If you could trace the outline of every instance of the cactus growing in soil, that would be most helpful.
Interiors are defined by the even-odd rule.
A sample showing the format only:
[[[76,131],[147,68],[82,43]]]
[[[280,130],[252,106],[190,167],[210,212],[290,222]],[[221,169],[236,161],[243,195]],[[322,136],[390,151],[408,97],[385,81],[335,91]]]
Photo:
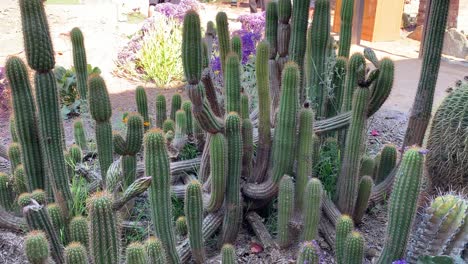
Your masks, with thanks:
[[[148,102],[147,95],[145,90],[143,86],[139,86],[136,88],[135,95],[137,108],[138,112],[141,116],[143,118],[143,122],[145,130],[146,131],[150,126],[150,122],[148,110]]]
[[[145,253],[145,249],[143,245],[141,243],[137,242],[133,242],[127,246],[126,253],[126,263],[129,264],[146,264],[147,262],[146,256]]]
[[[76,27],[71,30],[70,35],[71,40],[72,44],[73,58],[73,62],[76,73],[77,89],[79,93],[80,97],[83,101],[87,101],[87,95],[88,89],[87,87],[88,69],[86,54],[86,49],[85,51],[83,32],[78,28]]]
[[[187,121],[186,114],[184,110],[178,110],[176,113],[175,126],[174,145],[180,148],[182,147],[185,141],[187,133],[187,129],[186,124],[187,126]]]
[[[395,167],[396,166],[397,156],[397,151],[396,146],[388,144],[389,145],[385,145],[381,152],[380,159],[380,163],[378,167],[379,169],[376,176],[377,176],[376,181],[377,184],[385,180],[385,179],[391,172]]]
[[[111,264],[119,262],[120,244],[118,227],[116,214],[112,209],[113,200],[111,195],[106,192],[97,192],[90,197],[87,201],[87,205],[90,222],[89,226],[90,244],[90,254],[94,263],[97,264]]]
[[[200,20],[199,16],[195,11],[191,10],[186,13],[184,19],[183,24],[182,47],[182,58],[184,69],[185,77],[188,83],[194,85],[198,84],[201,78],[202,68],[203,67],[202,62],[202,41],[200,29]]]
[[[21,164],[21,148],[19,144],[14,142],[10,144],[8,148],[8,156],[10,160],[10,164],[11,170],[12,175],[13,175],[15,170],[16,170],[17,166]]]
[[[181,236],[185,236],[187,233],[188,232],[187,227],[187,221],[185,217],[183,216],[179,216],[181,217],[178,217],[175,223],[175,227],[178,235]]]
[[[226,91],[226,112],[233,112],[240,113],[240,100],[241,94],[240,71],[240,64],[238,56],[233,52],[229,52],[226,57],[224,77],[225,86],[224,87]]]
[[[86,249],[83,245],[78,242],[72,242],[66,247],[64,251],[65,257],[65,263],[68,264],[88,264],[88,259]]]
[[[7,174],[0,172],[0,206],[1,206],[7,210],[11,210],[13,206],[13,192],[12,194],[13,187]]]
[[[317,253],[317,249],[315,247],[312,242],[306,242],[301,246],[296,263],[297,264],[306,264],[304,263],[311,264],[318,264],[319,262],[319,257]]]
[[[188,184],[185,195],[185,200],[184,204],[185,208],[185,213],[187,221],[188,233],[190,245],[192,256],[196,263],[204,263],[205,259],[205,255],[203,237],[202,231],[203,217],[203,210],[202,189],[202,185],[197,181],[195,180]]]
[[[237,35],[236,35],[232,37],[231,42],[231,51],[235,53],[238,57],[239,61],[242,61],[242,43],[241,38]]]
[[[321,207],[323,192],[323,187],[321,182],[316,178],[312,178],[307,184],[304,196],[304,211],[303,209],[304,223],[305,223],[304,228],[303,240],[313,240],[317,238],[318,230],[319,223],[321,214]]]
[[[176,120],[176,112],[181,109],[181,105],[182,101],[181,95],[179,93],[175,93],[172,97],[171,102],[171,106],[170,119],[174,121]]]
[[[206,208],[208,212],[213,212],[219,209],[222,205],[224,200],[224,196],[226,188],[227,168],[228,159],[227,156],[226,141],[222,133],[212,134],[209,147],[210,153],[210,161],[211,183],[211,191],[210,200]]]
[[[13,188],[16,193],[19,194],[27,192],[27,188],[25,176],[24,167],[21,163],[20,165],[18,165],[13,175]]]
[[[281,180],[279,185],[278,204],[278,224],[277,228],[278,236],[278,242],[281,247],[286,247],[290,244],[291,240],[291,236],[289,230],[289,223],[291,219],[292,215],[294,211],[294,185],[293,181],[291,177],[285,174]]]
[[[266,14],[265,36],[266,40],[269,45],[270,48],[268,54],[268,59],[275,59],[276,57],[277,52],[278,24],[278,5],[276,1],[271,1],[267,3]],[[258,54],[258,50],[257,48],[257,52]]]
[[[191,107],[192,109],[192,103],[189,101],[184,101],[182,105],[182,109],[185,111],[186,119],[186,134],[189,135],[193,135],[194,131],[193,126],[193,117]]]
[[[163,134],[159,129],[148,130],[145,136],[144,145],[145,143],[145,171],[146,175],[151,175],[152,179],[152,183],[149,189],[150,198],[150,202],[152,209],[152,220],[155,227],[155,233],[161,240],[164,246],[168,255],[167,261],[170,263],[179,263],[179,257],[176,250],[175,237],[172,222],[172,206],[170,189],[171,181],[169,166],[169,161]]]
[[[75,145],[76,143],[83,151],[87,151],[88,149],[86,134],[84,128],[83,123],[81,119],[76,119],[73,124],[73,129]]]
[[[375,166],[374,161],[375,160],[370,157],[366,155],[362,157],[360,168],[360,176],[366,176],[364,175],[371,176],[372,176],[374,172],[374,168]]]
[[[423,164],[423,156],[418,149],[414,148],[406,151],[402,159],[401,164],[397,172],[393,190],[390,197],[390,202],[388,216],[388,223],[385,242],[382,253],[377,263],[384,264],[403,258],[406,252],[406,248],[411,230],[416,211],[422,176]]]
[[[58,234],[59,236],[60,234],[61,233],[67,231],[63,229],[65,229],[65,223],[61,209],[56,203],[52,203],[47,205],[47,211],[52,224],[52,225]]]
[[[354,0],[343,0],[341,8],[340,38],[339,45],[338,56],[342,56],[348,59],[350,53],[351,41],[352,25],[354,9]]]
[[[242,206],[240,198],[240,181],[242,165],[242,157],[243,153],[242,146],[241,123],[240,117],[235,113],[229,113],[226,120],[227,157],[228,163],[226,186],[225,201],[226,210],[223,222],[222,239],[222,243],[231,243],[235,242],[240,226],[241,222]]]
[[[168,131],[173,131],[174,133],[175,129],[175,122],[172,120],[170,119],[168,119],[164,121],[163,126],[162,128],[165,133],[170,132]]]
[[[25,181],[28,191],[45,187],[45,165],[44,167],[39,137],[39,132],[36,117],[36,106],[33,100],[31,85],[28,79],[28,75],[26,67],[22,61],[16,57],[10,57],[6,63],[6,74],[11,88],[13,107],[15,117],[16,129],[23,157],[23,161],[25,176]]]
[[[91,115],[96,123],[96,139],[101,175],[105,184],[105,176],[109,167],[112,162],[112,154],[113,150],[112,137],[112,127],[110,121],[112,110],[106,85],[103,79],[98,75],[93,75],[88,79],[89,93],[89,103]]]
[[[313,125],[314,116],[309,104],[305,104],[305,108],[301,109],[299,115],[299,134],[298,136],[300,144],[298,146],[298,150],[296,180],[296,192],[295,197],[296,201],[295,205],[297,210],[303,210],[304,194],[309,177],[312,175],[313,169],[314,164],[312,159],[313,155],[313,137],[314,133],[310,133]]]
[[[368,206],[368,202],[372,191],[373,181],[371,176],[365,175],[360,180],[356,202],[355,211],[354,209],[353,219],[356,224],[357,224],[361,223],[362,217],[363,217]]]
[[[165,96],[163,94],[159,94],[156,98],[156,126],[159,128],[163,128],[163,124],[167,119],[166,100]]]
[[[345,263],[348,264],[361,264],[363,263],[364,255],[364,238],[360,233],[356,231],[352,231],[347,237],[346,240],[344,254]]]
[[[27,234],[25,238],[25,251],[28,261],[32,264],[45,264],[48,262],[49,254],[49,247],[47,238],[44,232],[37,230],[33,230]]]
[[[235,249],[231,244],[224,244],[221,250],[222,258],[221,264],[233,264],[237,263]]]
[[[70,242],[78,242],[84,246],[84,247],[88,248],[89,242],[88,222],[86,218],[81,216],[77,216],[73,218],[72,218],[69,224],[69,238]]]
[[[336,244],[335,248],[336,262],[339,264],[344,264],[346,260],[345,253],[346,244],[346,240],[348,236],[352,231],[354,227],[354,224],[352,218],[347,215],[342,215],[338,220],[337,224],[336,225]]]
[[[167,257],[165,251],[164,252],[164,247],[161,241],[157,238],[153,237],[149,237],[146,241],[145,243],[145,247],[147,256],[148,263],[157,264],[165,264],[166,262]]]
[[[224,12],[218,12],[216,16],[216,27],[218,38],[220,55],[221,67],[223,74],[225,71],[225,66],[226,58],[230,50],[229,29],[228,18],[226,13]]]

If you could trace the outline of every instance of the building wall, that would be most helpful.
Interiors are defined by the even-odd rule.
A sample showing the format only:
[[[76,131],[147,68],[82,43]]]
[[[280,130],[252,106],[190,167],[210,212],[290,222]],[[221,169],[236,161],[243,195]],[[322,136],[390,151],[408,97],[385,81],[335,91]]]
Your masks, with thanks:
[[[468,35],[468,1],[464,0],[450,0],[450,6],[447,24],[448,28],[457,28],[457,30],[466,32],[464,33]],[[418,14],[419,12],[417,23],[419,25],[423,25],[426,15],[427,11],[427,4],[428,0],[419,0],[419,9]]]

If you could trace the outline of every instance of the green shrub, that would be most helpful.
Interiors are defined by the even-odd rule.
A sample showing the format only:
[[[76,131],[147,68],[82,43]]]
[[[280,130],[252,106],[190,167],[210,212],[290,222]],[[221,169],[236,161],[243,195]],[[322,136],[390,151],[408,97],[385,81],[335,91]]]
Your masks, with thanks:
[[[321,147],[320,152],[318,163],[314,167],[314,171],[322,183],[325,191],[329,193],[333,198],[336,191],[336,184],[339,172],[340,166],[340,153],[338,145],[335,139],[331,138],[325,141]]]

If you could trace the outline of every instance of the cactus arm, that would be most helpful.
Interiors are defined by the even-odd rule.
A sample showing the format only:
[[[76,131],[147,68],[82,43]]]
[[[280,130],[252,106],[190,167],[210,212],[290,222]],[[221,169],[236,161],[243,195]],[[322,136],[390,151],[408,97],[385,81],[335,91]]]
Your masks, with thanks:
[[[339,45],[339,49],[338,56],[342,56],[348,59],[351,45],[351,38],[353,18],[354,8],[354,0],[343,0],[341,8],[341,16]]]
[[[278,236],[278,244],[283,248],[287,247],[291,242],[291,235],[289,231],[289,221],[291,220],[292,214],[294,210],[294,184],[291,177],[285,174],[281,180],[279,185],[278,206],[278,224],[277,228]]]
[[[207,206],[207,212],[213,212],[217,210],[221,207],[224,200],[224,196],[226,188],[227,166],[228,161],[227,156],[226,144],[224,136],[220,132],[211,136],[211,140],[209,145],[210,155],[211,186],[211,191],[210,200]]]
[[[187,221],[188,232],[190,245],[193,259],[199,264],[204,263],[205,259],[204,245],[202,232],[203,212],[202,190],[202,186],[197,180],[188,184],[186,191],[184,204],[185,206],[185,213]]]

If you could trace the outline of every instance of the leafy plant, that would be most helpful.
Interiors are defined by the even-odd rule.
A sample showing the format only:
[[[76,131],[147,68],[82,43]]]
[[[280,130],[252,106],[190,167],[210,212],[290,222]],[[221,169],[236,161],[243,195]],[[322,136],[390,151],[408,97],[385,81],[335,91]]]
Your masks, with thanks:
[[[338,145],[334,139],[327,139],[322,146],[320,150],[319,159],[318,163],[314,167],[315,175],[319,175],[318,176],[322,183],[325,191],[329,193],[333,197],[336,191],[336,185],[339,171],[340,167],[340,153]]]
[[[199,153],[196,145],[189,143],[187,144],[185,144],[183,148],[181,150],[179,154],[180,161],[181,160],[187,160],[192,159],[197,157]]]
[[[88,197],[88,184],[85,178],[79,176],[75,176],[72,178],[71,189],[73,203],[72,206],[72,215],[77,216],[81,215],[85,215],[86,211],[86,200]]]

